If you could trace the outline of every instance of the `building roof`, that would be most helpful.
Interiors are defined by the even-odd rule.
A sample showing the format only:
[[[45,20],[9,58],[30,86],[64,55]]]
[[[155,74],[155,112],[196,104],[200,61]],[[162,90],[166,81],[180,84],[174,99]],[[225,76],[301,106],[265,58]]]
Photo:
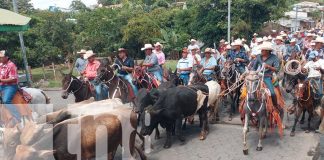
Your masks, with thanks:
[[[17,25],[21,26],[23,25],[27,25],[31,19],[31,18],[23,16],[14,12],[8,10],[2,9],[0,7],[0,25]]]

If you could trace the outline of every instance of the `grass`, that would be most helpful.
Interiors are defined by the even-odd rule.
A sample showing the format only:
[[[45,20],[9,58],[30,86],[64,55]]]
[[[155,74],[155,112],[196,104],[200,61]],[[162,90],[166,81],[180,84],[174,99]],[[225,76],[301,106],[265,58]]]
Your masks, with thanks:
[[[45,71],[46,83],[42,84],[37,83],[40,82],[43,78],[44,80],[43,70],[41,66],[40,68],[36,68],[32,69],[31,74],[32,72],[32,80],[34,84],[33,88],[34,87],[38,87],[53,88],[58,88],[62,86],[61,82],[62,76],[58,69],[56,71],[56,79],[54,78],[54,74],[52,70],[50,68],[46,67]],[[177,60],[168,60],[165,65],[166,70],[167,69],[171,68],[174,72],[175,68],[176,70]],[[64,73],[68,73],[69,71],[67,67],[63,67],[62,70]],[[20,71],[18,72],[21,74],[24,72]],[[76,71],[75,73],[74,71],[74,75],[77,75]],[[57,68],[59,68],[58,66]]]

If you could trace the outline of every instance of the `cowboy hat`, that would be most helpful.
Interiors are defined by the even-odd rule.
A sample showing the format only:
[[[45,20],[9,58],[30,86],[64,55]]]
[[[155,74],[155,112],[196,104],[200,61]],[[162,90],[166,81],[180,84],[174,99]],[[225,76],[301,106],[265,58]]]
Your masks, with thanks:
[[[163,46],[160,42],[156,42],[154,45],[155,47],[160,46],[162,49],[163,47]]]
[[[221,38],[220,43],[224,43],[225,41],[226,40],[222,39]]]
[[[317,37],[314,41],[314,43],[323,43],[324,45],[324,39],[320,37]]]
[[[126,51],[128,50],[124,48],[120,48],[119,47],[118,52]]]
[[[253,36],[258,36],[258,34],[256,33],[254,33]]]
[[[283,36],[277,36],[275,39],[277,40],[284,41],[282,37]]]
[[[242,42],[246,42],[247,40],[243,38],[242,37]]]
[[[311,46],[315,46],[316,45],[314,41],[313,40],[310,44]]]
[[[309,33],[308,32],[307,37],[313,37],[317,35],[310,33]]]
[[[230,43],[228,42],[224,42],[225,45],[228,45]]]
[[[212,53],[212,49],[210,48],[206,48],[205,51],[205,53]]]
[[[216,54],[216,50],[214,49],[212,49],[212,53]]]
[[[191,39],[190,42],[196,42],[196,40],[195,39]]]
[[[85,49],[81,49],[78,53],[77,51],[78,54],[82,54],[80,53],[85,54],[86,52],[86,50]]]
[[[287,37],[287,34],[283,33],[285,34],[281,34],[282,37]]]
[[[272,30],[273,34],[274,33],[278,32],[276,30]]]
[[[260,45],[259,48],[261,51],[264,50],[271,50],[269,51],[273,50],[272,43],[270,42],[262,42],[264,43]]]
[[[290,40],[290,43],[295,43],[296,41],[296,39],[294,38]]]
[[[272,40],[273,39],[271,35],[270,34],[267,38],[269,39],[267,40]]]
[[[227,45],[226,48],[227,49],[231,49],[231,45]]]
[[[259,37],[259,38],[256,39],[256,42],[259,43],[263,42],[263,39]]]
[[[240,40],[235,40],[232,45],[235,46],[243,46],[242,41]]]
[[[263,41],[268,41],[268,39],[265,35],[263,38]]]
[[[86,51],[86,53],[84,55],[84,59],[87,59],[93,56],[95,56],[95,53],[91,50],[90,50]]]
[[[0,52],[0,56],[1,58],[6,56],[6,51],[5,50],[1,50]]]
[[[148,49],[152,49],[153,50],[154,49],[152,45],[153,44],[145,44],[143,48],[140,49],[143,51]]]
[[[281,36],[283,34],[287,34],[283,31],[280,31]]]

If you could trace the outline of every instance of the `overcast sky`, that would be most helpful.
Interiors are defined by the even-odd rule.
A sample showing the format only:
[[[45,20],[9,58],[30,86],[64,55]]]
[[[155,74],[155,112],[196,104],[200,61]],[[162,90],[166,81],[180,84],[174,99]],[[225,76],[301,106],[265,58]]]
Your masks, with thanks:
[[[48,9],[49,6],[55,6],[55,5],[59,7],[65,8],[69,8],[70,5],[72,0],[31,0],[32,5],[33,3],[34,8],[43,9]],[[81,0],[82,2],[88,6],[92,5],[97,3],[97,0]]]

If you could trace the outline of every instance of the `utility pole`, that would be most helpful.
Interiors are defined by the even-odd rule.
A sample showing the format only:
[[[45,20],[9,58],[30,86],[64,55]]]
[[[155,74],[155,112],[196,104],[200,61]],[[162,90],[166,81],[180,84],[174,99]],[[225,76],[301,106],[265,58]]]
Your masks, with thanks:
[[[296,32],[298,30],[297,27],[297,23],[298,19],[297,21],[298,17],[298,5],[295,5],[296,15],[295,20],[295,24],[294,28]]]
[[[30,78],[29,70],[28,65],[26,53],[26,49],[24,44],[23,33],[21,32],[19,32],[19,38],[22,51],[22,55],[25,69],[26,75],[26,79],[29,86],[30,84],[31,86],[32,82]],[[13,8],[14,12],[18,13],[18,9],[17,5],[16,0],[12,0],[13,6]]]
[[[230,45],[231,39],[230,40],[231,32],[230,34],[231,31],[231,0],[228,0],[228,24],[227,39],[227,40]]]

